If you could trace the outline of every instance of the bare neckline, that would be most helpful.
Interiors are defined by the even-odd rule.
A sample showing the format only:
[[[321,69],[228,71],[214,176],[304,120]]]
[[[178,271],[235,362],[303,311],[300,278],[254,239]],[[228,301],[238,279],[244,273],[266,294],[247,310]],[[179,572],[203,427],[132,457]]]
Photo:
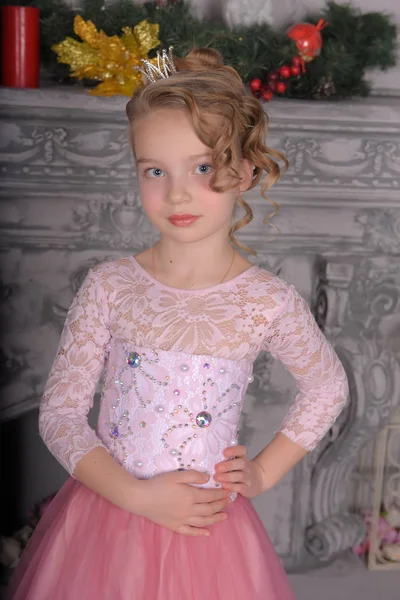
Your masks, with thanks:
[[[155,278],[137,261],[136,256],[133,255],[129,257],[134,263],[136,267],[140,272],[146,276],[146,278],[156,285],[175,292],[184,293],[204,293],[214,291],[232,284],[236,282],[246,275],[251,271],[260,268],[256,265],[253,265],[245,270],[234,277],[219,284],[210,287],[197,289],[188,289],[176,288],[168,285],[161,282]]]

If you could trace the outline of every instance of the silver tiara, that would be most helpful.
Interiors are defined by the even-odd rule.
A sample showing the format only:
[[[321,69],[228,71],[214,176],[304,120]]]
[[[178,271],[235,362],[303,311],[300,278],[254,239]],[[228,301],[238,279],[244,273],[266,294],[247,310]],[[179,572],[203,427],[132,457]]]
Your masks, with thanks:
[[[157,51],[157,62],[154,64],[148,60],[142,58],[143,68],[135,67],[138,70],[144,75],[149,82],[154,82],[159,79],[165,79],[170,77],[170,75],[177,72],[174,61],[172,52],[174,47],[170,46],[167,52],[164,48],[161,52]]]

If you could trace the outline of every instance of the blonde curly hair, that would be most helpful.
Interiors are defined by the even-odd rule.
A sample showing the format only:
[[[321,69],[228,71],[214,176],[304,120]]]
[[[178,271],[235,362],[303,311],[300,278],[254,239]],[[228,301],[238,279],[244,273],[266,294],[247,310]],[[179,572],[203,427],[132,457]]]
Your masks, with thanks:
[[[237,167],[242,159],[247,159],[253,166],[253,179],[248,189],[252,189],[261,182],[261,195],[274,206],[274,210],[264,220],[264,224],[270,224],[270,219],[278,213],[279,205],[268,198],[266,190],[279,180],[281,172],[277,160],[282,160],[287,168],[288,164],[286,157],[279,151],[269,148],[265,142],[268,130],[268,118],[261,104],[246,88],[236,70],[224,64],[221,55],[213,49],[201,48],[192,50],[185,58],[174,58],[177,73],[166,79],[161,79],[144,87],[128,102],[126,110],[129,121],[133,123],[149,112],[159,108],[174,108],[187,110],[197,136],[204,144],[212,149],[214,171],[210,180],[211,190],[218,192],[224,192],[237,186],[240,180],[240,175]],[[245,215],[231,227],[230,239],[238,247],[252,254],[257,254],[236,239],[234,234],[253,219],[252,209],[240,195],[236,203],[245,210]],[[233,182],[227,185],[221,185],[221,179]],[[214,126],[217,118],[218,127]]]

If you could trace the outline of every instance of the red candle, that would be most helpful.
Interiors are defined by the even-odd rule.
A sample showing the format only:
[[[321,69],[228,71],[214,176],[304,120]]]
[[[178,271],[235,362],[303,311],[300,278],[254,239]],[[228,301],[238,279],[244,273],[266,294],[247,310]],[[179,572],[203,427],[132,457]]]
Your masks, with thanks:
[[[2,53],[2,84],[7,87],[28,88],[34,88],[39,87],[39,9],[33,7],[15,6],[2,6]]]

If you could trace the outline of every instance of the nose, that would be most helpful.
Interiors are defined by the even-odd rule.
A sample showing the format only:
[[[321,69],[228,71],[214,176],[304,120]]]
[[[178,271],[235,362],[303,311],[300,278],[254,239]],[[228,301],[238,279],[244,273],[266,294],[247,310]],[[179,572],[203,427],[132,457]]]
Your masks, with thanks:
[[[168,190],[167,199],[168,203],[172,205],[178,205],[190,202],[192,198],[186,182],[181,179],[172,181]]]

